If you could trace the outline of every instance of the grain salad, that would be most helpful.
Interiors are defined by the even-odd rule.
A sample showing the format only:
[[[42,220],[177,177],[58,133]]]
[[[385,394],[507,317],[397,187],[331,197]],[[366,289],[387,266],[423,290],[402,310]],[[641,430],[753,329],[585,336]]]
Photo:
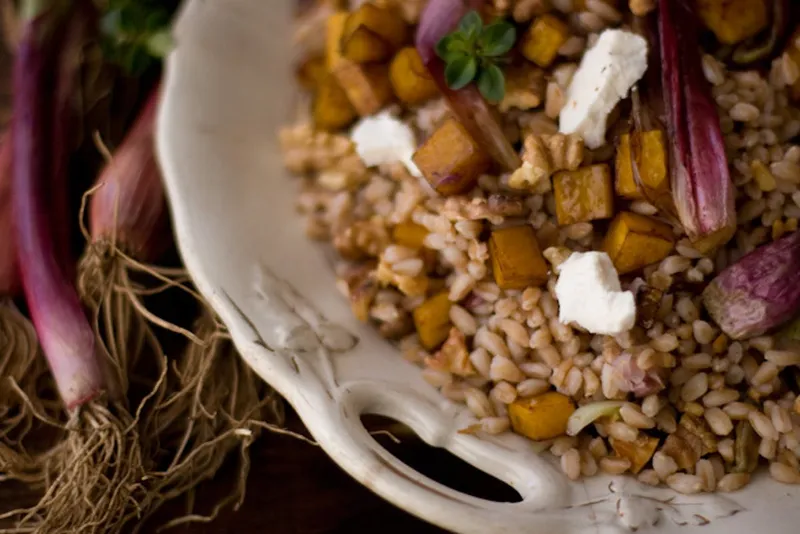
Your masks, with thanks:
[[[306,94],[296,121],[279,132],[285,163],[298,182],[297,210],[305,219],[308,238],[330,244],[337,254],[337,286],[358,319],[375,326],[441,395],[470,409],[476,421],[461,432],[524,435],[557,457],[568,479],[622,473],[684,493],[739,490],[762,465],[778,483],[800,484],[800,323],[795,323],[800,306],[800,106],[800,32],[791,35],[799,20],[786,0],[396,0],[350,2],[317,0],[298,14],[297,43],[305,50],[296,75]]]

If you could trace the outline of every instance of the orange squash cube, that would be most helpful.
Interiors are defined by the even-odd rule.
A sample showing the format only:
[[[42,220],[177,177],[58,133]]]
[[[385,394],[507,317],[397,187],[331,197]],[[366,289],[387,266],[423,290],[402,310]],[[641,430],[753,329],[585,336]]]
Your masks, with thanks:
[[[674,235],[670,226],[653,218],[630,212],[621,212],[615,218],[610,225],[603,244],[603,249],[609,256],[619,274],[626,274],[662,260],[669,255],[674,246]]]
[[[295,75],[298,82],[303,88],[311,91],[315,90],[324,79],[328,72],[326,66],[326,62],[325,57],[321,56],[311,56],[306,58],[298,64],[295,71]]]
[[[345,23],[349,15],[346,11],[339,11],[329,16],[326,25],[326,36],[325,51],[326,65],[329,71],[333,72],[341,63],[348,61],[342,56],[340,44],[342,36],[344,32]]]
[[[354,35],[360,33],[365,36],[364,29],[375,38],[383,41],[387,55],[370,61],[379,61],[387,58],[396,50],[405,44],[408,38],[408,28],[400,13],[389,7],[380,7],[373,3],[367,2],[360,6],[347,17],[344,26],[340,44],[342,48],[343,55],[349,59],[356,61],[356,59],[347,55],[348,42]]]
[[[556,173],[553,179],[553,183],[557,220],[561,226],[601,219],[610,218],[613,214],[613,195],[610,168],[607,163],[580,168],[574,171],[563,171]]]
[[[427,300],[413,311],[413,320],[422,346],[427,350],[431,351],[435,349],[447,339],[451,325],[449,314],[452,305],[447,291],[443,291]]]
[[[509,227],[493,231],[489,241],[489,249],[495,282],[502,289],[523,289],[530,286],[538,286],[548,282],[548,268],[537,241],[534,229],[528,225]]]
[[[390,64],[389,77],[396,96],[403,102],[409,105],[418,105],[436,96],[439,92],[438,88],[424,65],[415,47],[405,47],[397,53]]]
[[[636,183],[634,178],[630,151],[634,150],[638,169],[644,186],[652,191],[661,191],[669,187],[667,168],[667,155],[663,132],[659,130],[654,130],[632,135],[626,134],[621,136],[617,150],[615,166],[616,174],[615,189],[618,195],[630,199],[635,200],[644,198]]]
[[[388,104],[392,96],[392,92],[388,74],[388,66],[380,64],[369,64],[363,65],[348,61],[348,64],[341,64],[334,72],[335,77],[346,94],[351,104],[361,117],[375,114]]]
[[[393,230],[393,239],[397,244],[414,249],[419,249],[423,247],[425,237],[430,233],[428,229],[420,225],[413,222],[403,222],[396,225]]]
[[[738,43],[750,37],[754,36],[767,27],[769,23],[769,9],[766,0],[696,0],[697,13],[703,22],[716,36],[721,43],[731,45]]]
[[[490,164],[490,157],[470,135],[462,124],[454,118],[448,118],[414,154],[413,161],[433,188],[442,195],[454,195],[466,192],[472,188],[481,174],[487,170]]]
[[[537,18],[530,26],[523,38],[520,52],[529,60],[544,68],[549,67],[557,57],[558,51],[569,37],[569,30],[566,24],[552,15],[546,14]]]
[[[339,130],[354,121],[357,115],[346,94],[332,74],[327,74],[318,86],[314,96],[312,114],[316,128],[329,131]]]
[[[536,441],[553,439],[566,433],[568,420],[575,410],[575,404],[570,398],[560,393],[551,391],[534,397],[518,399],[508,406],[508,413],[512,428],[517,433]]]

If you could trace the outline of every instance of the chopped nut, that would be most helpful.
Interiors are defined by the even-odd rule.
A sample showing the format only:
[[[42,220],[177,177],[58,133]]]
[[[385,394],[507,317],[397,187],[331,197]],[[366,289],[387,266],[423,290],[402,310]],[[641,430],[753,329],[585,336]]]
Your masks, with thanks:
[[[500,111],[504,113],[513,108],[523,110],[535,109],[541,105],[545,91],[545,83],[543,71],[534,65],[528,63],[524,63],[518,66],[509,67],[506,73],[506,89],[504,97],[498,106]]]
[[[563,170],[575,170],[579,168],[583,158],[584,147],[582,138],[576,134],[566,134],[539,135],[530,133],[524,138],[523,165],[513,173],[509,180],[509,186],[516,189],[526,189],[538,194],[546,193],[551,189],[550,176],[553,172]]]
[[[348,280],[349,296],[352,311],[357,319],[365,323],[369,318],[369,311],[379,288],[373,272],[366,271],[362,276],[355,276]]]
[[[626,442],[618,439],[610,438],[610,444],[617,455],[630,461],[631,465],[630,469],[632,473],[638,474],[650,460],[658,447],[659,442],[658,438],[641,434],[634,442]]]
[[[356,261],[369,257],[378,257],[390,241],[388,233],[384,226],[370,221],[357,221],[336,234],[333,239],[333,245],[343,258]]]
[[[429,280],[425,273],[414,276],[403,275],[393,271],[391,266],[382,260],[378,266],[376,274],[378,281],[385,285],[391,285],[398,288],[404,294],[408,296],[424,296],[428,290]]]
[[[413,332],[414,328],[413,323],[408,314],[403,314],[402,316],[394,320],[385,322],[378,327],[379,333],[384,339],[396,340],[400,339]]]
[[[431,358],[426,358],[425,362],[428,367],[434,368],[450,372],[456,375],[465,377],[474,376],[476,371],[470,359],[464,335],[458,328],[451,328],[447,339],[439,350]]]

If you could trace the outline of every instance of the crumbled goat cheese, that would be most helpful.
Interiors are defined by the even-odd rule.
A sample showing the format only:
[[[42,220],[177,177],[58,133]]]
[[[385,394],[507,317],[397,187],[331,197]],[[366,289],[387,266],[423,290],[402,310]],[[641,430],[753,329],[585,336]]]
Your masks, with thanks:
[[[584,139],[586,146],[591,149],[598,148],[605,143],[608,116],[619,101],[627,96],[630,89],[644,74],[647,68],[647,42],[640,36],[623,30],[609,29],[602,33],[594,47],[587,51],[567,90],[566,103],[560,113],[560,132],[565,133],[579,133]]]
[[[568,259],[559,266],[560,271],[555,290],[560,309],[559,320],[565,324],[573,322],[592,333],[608,335],[616,335],[630,330],[634,325],[636,317],[636,307],[633,293],[629,291],[622,291],[618,275],[608,255],[601,252],[577,252],[570,255]]]
[[[387,163],[402,162],[411,174],[417,177],[422,177],[421,173],[412,160],[417,144],[413,130],[406,124],[392,115],[389,111],[384,111],[378,114],[361,119],[353,128],[350,135],[359,156],[368,167],[376,166]]]

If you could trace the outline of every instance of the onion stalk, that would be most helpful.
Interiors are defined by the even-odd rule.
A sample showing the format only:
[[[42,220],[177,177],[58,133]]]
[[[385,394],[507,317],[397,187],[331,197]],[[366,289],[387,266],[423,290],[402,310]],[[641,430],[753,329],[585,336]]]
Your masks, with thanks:
[[[513,171],[519,168],[523,162],[506,137],[497,115],[482,96],[476,86],[472,84],[458,90],[451,89],[446,82],[444,71],[446,66],[436,53],[436,46],[440,40],[454,29],[462,17],[471,9],[481,10],[485,0],[430,0],[422,13],[416,35],[416,48],[424,64],[459,120],[471,135],[501,167],[508,171]]]
[[[708,252],[728,242],[734,234],[736,227],[735,192],[730,176],[716,105],[702,70],[697,19],[689,0],[660,0],[658,13],[662,84],[670,144],[671,187],[677,213],[685,231],[696,249],[702,252]]]

